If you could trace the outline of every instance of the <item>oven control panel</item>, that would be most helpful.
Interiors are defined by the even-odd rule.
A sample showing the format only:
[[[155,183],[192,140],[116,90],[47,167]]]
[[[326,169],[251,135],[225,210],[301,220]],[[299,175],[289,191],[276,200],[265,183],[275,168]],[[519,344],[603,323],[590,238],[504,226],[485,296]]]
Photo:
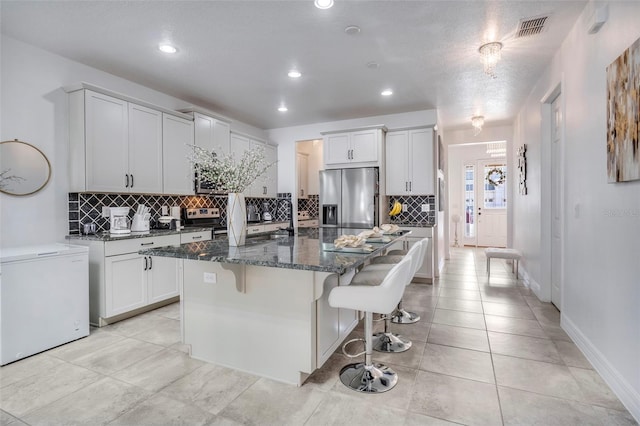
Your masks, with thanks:
[[[219,208],[185,208],[186,214],[186,219],[213,219],[220,218],[220,213]]]

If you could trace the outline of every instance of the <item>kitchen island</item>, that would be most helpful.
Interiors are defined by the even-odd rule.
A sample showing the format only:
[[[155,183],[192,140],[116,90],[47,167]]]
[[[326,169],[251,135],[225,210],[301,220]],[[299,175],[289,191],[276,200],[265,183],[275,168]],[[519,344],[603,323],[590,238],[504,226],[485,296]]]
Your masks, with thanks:
[[[179,258],[181,270],[181,317],[184,343],[191,346],[191,357],[300,386],[315,369],[321,367],[356,325],[359,319],[357,311],[331,308],[328,303],[329,292],[336,286],[349,284],[357,268],[383,252],[387,247],[406,238],[406,233],[389,237],[389,241],[372,244],[374,251],[359,253],[326,250],[337,236],[360,233],[357,229],[309,228],[300,231],[298,235],[274,238],[269,235],[248,239],[245,246],[231,247],[223,240],[183,244],[178,247],[165,247],[140,251],[142,255]]]

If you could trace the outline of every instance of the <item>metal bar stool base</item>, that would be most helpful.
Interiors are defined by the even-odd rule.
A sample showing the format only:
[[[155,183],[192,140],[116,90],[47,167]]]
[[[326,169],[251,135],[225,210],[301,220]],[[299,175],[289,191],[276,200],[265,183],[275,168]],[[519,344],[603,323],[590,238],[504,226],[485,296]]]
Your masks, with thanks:
[[[391,318],[391,322],[398,324],[410,324],[418,322],[420,320],[420,316],[417,313],[409,312],[403,309],[397,309],[393,314]]]
[[[363,363],[355,363],[344,366],[340,372],[340,380],[346,386],[355,391],[365,393],[378,393],[385,392],[391,389],[397,384],[398,376],[391,368],[381,364],[374,364],[367,366]]]
[[[391,333],[377,333],[373,335],[373,339],[372,346],[373,350],[380,352],[393,353],[398,353],[406,351],[410,349],[412,345],[412,342],[400,335]]]

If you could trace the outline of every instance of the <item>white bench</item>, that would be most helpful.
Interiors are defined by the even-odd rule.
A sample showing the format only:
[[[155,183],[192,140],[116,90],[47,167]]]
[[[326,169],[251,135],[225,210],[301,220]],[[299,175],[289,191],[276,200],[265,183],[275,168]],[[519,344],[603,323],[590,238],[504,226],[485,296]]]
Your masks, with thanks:
[[[512,268],[512,272],[515,272],[517,279],[518,275],[518,267],[519,261],[522,256],[522,252],[516,249],[506,248],[485,248],[485,255],[487,259],[487,273],[490,277],[490,262],[491,258],[495,258],[510,259],[513,261]]]

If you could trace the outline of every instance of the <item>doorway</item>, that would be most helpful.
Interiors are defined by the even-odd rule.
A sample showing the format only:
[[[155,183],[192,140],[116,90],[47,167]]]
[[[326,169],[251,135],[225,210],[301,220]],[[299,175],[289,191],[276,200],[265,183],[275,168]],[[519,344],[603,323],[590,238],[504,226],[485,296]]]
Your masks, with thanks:
[[[551,271],[551,301],[560,311],[562,300],[562,198],[563,194],[562,175],[562,163],[563,153],[562,138],[563,116],[561,106],[561,95],[559,94],[552,100],[550,109],[551,139],[551,222],[551,245],[550,249]]]
[[[464,216],[463,220],[464,228],[463,241],[468,245],[491,247],[505,247],[507,242],[507,165],[505,159],[483,159],[464,165]]]

